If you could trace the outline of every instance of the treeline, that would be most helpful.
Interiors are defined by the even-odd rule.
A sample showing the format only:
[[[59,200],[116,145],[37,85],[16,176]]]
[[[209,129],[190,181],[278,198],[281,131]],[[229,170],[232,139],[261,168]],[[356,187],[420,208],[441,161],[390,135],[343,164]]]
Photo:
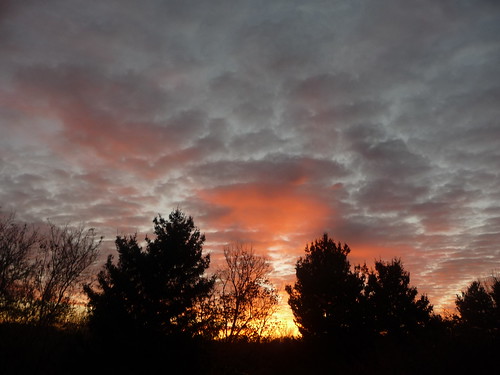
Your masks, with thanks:
[[[347,259],[350,249],[346,244],[336,243],[326,234],[306,247],[305,256],[296,262],[296,283],[286,288],[289,295],[289,304],[294,314],[296,323],[303,337],[352,337],[395,336],[399,337],[418,334],[430,330],[448,329],[462,332],[470,330],[497,337],[500,329],[500,278],[494,276],[486,283],[474,280],[455,300],[458,315],[443,317],[434,313],[432,305],[426,295],[419,295],[416,287],[410,286],[410,274],[404,268],[401,259],[396,258],[389,261],[376,260],[374,269],[369,269],[365,264],[352,267]]]
[[[156,335],[183,337],[200,337],[231,342],[240,340],[257,341],[272,335],[276,326],[270,322],[278,306],[278,293],[269,280],[271,266],[266,259],[255,254],[252,248],[243,244],[228,245],[224,248],[225,264],[210,275],[206,272],[210,264],[210,256],[202,254],[205,237],[194,224],[193,219],[177,209],[166,219],[160,216],[154,218],[154,238],[145,237],[143,249],[136,235],[118,236],[115,242],[118,259],[110,255],[98,275],[92,274],[102,239],[97,237],[93,229],[86,230],[82,227],[59,227],[51,223],[39,228],[16,222],[13,214],[0,220],[0,322],[62,327],[81,325],[100,335],[112,337],[117,336]],[[86,312],[82,315],[82,301],[86,301]]]
[[[116,241],[118,256],[117,264],[111,255],[98,276],[97,288],[85,285],[84,290],[89,299],[89,328],[108,335],[141,334],[193,337],[197,336],[228,341],[244,340],[258,340],[270,333],[267,323],[271,318],[278,303],[277,291],[271,286],[268,277],[271,270],[269,263],[263,258],[256,255],[253,250],[242,245],[227,246],[224,250],[226,264],[209,277],[206,272],[210,263],[210,256],[201,254],[205,237],[194,225],[193,219],[176,210],[166,219],[160,216],[154,219],[154,239],[146,238],[145,249],[140,246],[136,236],[118,237]]]
[[[48,224],[38,228],[16,221],[13,214],[0,219],[0,352],[3,356],[0,365],[14,361],[19,351],[26,350],[35,368],[43,361],[47,373],[70,373],[67,362],[74,358],[110,364],[106,371],[117,372],[117,364],[110,356],[131,359],[122,363],[123,371],[129,371],[132,361],[142,371],[147,363],[152,363],[151,372],[167,360],[185,373],[261,373],[249,367],[285,369],[287,373],[333,369],[347,373],[352,369],[353,353],[363,353],[364,361],[356,357],[357,373],[373,369],[375,365],[394,373],[418,373],[426,369],[416,360],[414,372],[402,369],[417,356],[435,357],[438,344],[447,348],[436,371],[447,369],[450,357],[480,350],[483,354],[498,349],[500,320],[500,279],[492,277],[489,283],[474,281],[456,298],[457,315],[445,317],[435,314],[429,299],[410,284],[410,275],[400,259],[378,260],[372,269],[364,265],[352,266],[348,259],[349,245],[334,242],[327,234],[305,246],[305,255],[296,261],[296,281],[287,287],[288,301],[302,337],[276,338],[278,293],[270,281],[271,267],[268,261],[243,244],[235,244],[224,247],[224,264],[209,274],[210,255],[202,253],[205,237],[194,224],[193,218],[176,209],[166,218],[159,216],[153,219],[154,235],[143,240],[134,235],[116,237],[117,258],[110,255],[98,273],[94,271],[102,240],[93,229]],[[379,359],[389,355],[400,357],[391,368]],[[15,364],[7,373],[17,366],[27,372],[33,368]],[[308,353],[309,358],[299,358],[300,352]]]
[[[367,336],[375,334],[394,335],[406,335],[429,326],[437,317],[433,315],[433,308],[426,296],[418,296],[417,288],[410,286],[410,275],[404,269],[401,260],[395,258],[389,262],[375,261],[375,270],[369,270],[365,264],[351,267],[347,257],[350,251],[349,247],[345,244],[336,243],[326,234],[306,248],[306,256],[298,260],[296,267],[297,280],[294,286],[288,286],[287,291],[290,296],[289,303],[293,311],[299,329],[304,337],[338,337]]]
[[[133,333],[145,332],[166,335],[196,336],[233,342],[239,340],[258,341],[273,334],[272,318],[277,309],[278,293],[269,280],[271,266],[265,258],[256,255],[251,247],[239,244],[224,247],[225,264],[209,276],[210,255],[202,254],[205,237],[195,225],[193,219],[177,209],[166,218],[154,217],[154,238],[145,238],[143,249],[136,235],[116,237],[117,258],[109,257],[97,276],[97,282],[90,283],[92,266],[96,261],[102,238],[98,238],[94,230],[81,227],[59,227],[49,222],[45,227],[39,228],[16,222],[13,214],[0,219],[0,321],[59,326],[75,321],[78,301],[86,300],[86,314],[78,316],[90,329],[104,334]],[[475,280],[456,299],[457,315],[444,318],[434,313],[432,305],[425,295],[418,295],[417,288],[410,286],[410,276],[400,259],[378,260],[372,270],[365,265],[350,266],[348,245],[335,242],[326,234],[305,247],[305,255],[296,262],[296,282],[286,287],[296,324],[303,338],[384,335],[407,335],[438,325],[457,326],[498,334],[500,323],[500,279],[493,277],[489,285]]]

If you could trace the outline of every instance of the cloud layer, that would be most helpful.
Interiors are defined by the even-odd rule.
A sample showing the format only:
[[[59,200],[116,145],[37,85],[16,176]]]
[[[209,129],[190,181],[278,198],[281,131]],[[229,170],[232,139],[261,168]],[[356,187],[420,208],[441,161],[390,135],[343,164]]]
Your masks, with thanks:
[[[396,1],[210,1],[113,1],[91,4],[84,1],[53,0],[44,2],[5,2],[0,9],[0,198],[3,211],[15,210],[24,220],[84,221],[99,228],[111,241],[116,232],[150,231],[151,220],[157,213],[168,214],[175,206],[184,209],[207,235],[207,247],[217,257],[223,244],[233,241],[248,242],[274,262],[276,283],[281,286],[294,280],[294,265],[307,243],[326,232],[351,246],[351,263],[401,256],[415,283],[436,305],[449,306],[455,294],[473,279],[500,269],[500,6],[494,1],[423,1],[402,5]]]

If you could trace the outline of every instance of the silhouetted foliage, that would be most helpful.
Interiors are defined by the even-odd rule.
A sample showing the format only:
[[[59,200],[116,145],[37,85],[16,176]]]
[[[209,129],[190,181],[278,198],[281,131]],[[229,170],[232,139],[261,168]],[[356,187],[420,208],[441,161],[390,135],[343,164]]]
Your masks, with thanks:
[[[410,285],[410,276],[399,259],[376,261],[372,271],[365,266],[351,267],[348,261],[349,247],[335,242],[326,235],[306,246],[306,255],[296,263],[297,283],[286,288],[295,319],[305,338],[325,338],[329,340],[306,340],[290,337],[277,340],[257,340],[268,325],[270,315],[276,306],[276,292],[268,280],[270,267],[266,260],[241,245],[224,249],[227,264],[215,274],[218,280],[204,276],[211,258],[202,254],[204,238],[191,219],[176,209],[167,220],[159,216],[153,220],[155,236],[141,244],[135,236],[117,237],[118,263],[110,257],[99,274],[97,290],[86,284],[91,327],[99,330],[104,335],[94,335],[81,325],[61,325],[71,309],[71,300],[95,255],[100,242],[91,229],[48,226],[46,231],[15,222],[13,216],[0,219],[0,373],[24,373],[55,374],[100,372],[115,373],[195,373],[199,374],[328,373],[414,374],[429,373],[483,373],[497,365],[499,318],[500,282],[498,278],[473,282],[456,300],[461,319],[434,319],[429,301]],[[202,340],[191,336],[203,333],[207,337],[227,340]]]
[[[323,238],[315,241],[305,248],[305,257],[298,260],[296,264],[296,274],[297,280],[294,286],[287,285],[286,290],[289,295],[289,304],[293,312],[296,323],[302,335],[306,337],[316,336],[334,336],[351,334],[360,330],[363,325],[363,317],[361,300],[364,280],[363,276],[353,271],[347,258],[350,250],[347,245],[337,244],[325,233]]]
[[[101,240],[97,240],[93,229],[86,230],[83,226],[75,227],[66,226],[60,227],[50,223],[42,234],[25,224],[17,224],[12,215],[0,222],[0,284],[1,288],[0,293],[1,318],[5,321],[16,322],[35,323],[41,325],[47,325],[63,322],[68,319],[74,308],[71,302],[76,290],[81,288],[79,284],[85,276],[85,272],[96,259]]]
[[[213,280],[203,276],[210,263],[209,255],[203,256],[202,249],[205,238],[195,226],[192,217],[186,217],[180,210],[175,210],[169,216],[168,221],[160,216],[153,220],[155,237],[152,241],[147,237],[145,250],[138,244],[136,236],[125,237],[117,236],[116,245],[119,256],[118,263],[114,265],[112,255],[108,259],[103,269],[98,276],[99,291],[87,285],[85,291],[89,297],[90,319],[91,327],[110,333],[123,331],[127,333],[144,333],[183,334],[192,335],[198,331],[198,312],[195,306],[198,300],[207,296],[213,285]]]
[[[63,319],[72,308],[70,302],[77,289],[81,291],[81,283],[87,275],[85,273],[97,258],[99,246],[103,238],[97,239],[94,229],[85,229],[82,225],[78,227],[59,227],[49,222],[49,231],[45,238],[41,241],[39,254],[36,259],[35,276],[33,280],[33,293],[36,298],[33,305],[35,321],[41,325],[52,324]]]
[[[14,214],[0,218],[0,321],[16,321],[22,318],[23,314],[20,301],[25,300],[27,296],[29,281],[35,273],[34,265],[30,258],[34,247],[38,246],[39,239],[36,230],[26,224],[16,223]]]
[[[496,331],[497,329],[497,334],[499,334],[500,328],[500,277],[493,276],[493,280],[490,295],[493,300],[494,310],[494,324]]]
[[[425,326],[430,322],[433,308],[425,294],[417,298],[418,291],[416,287],[410,287],[410,276],[409,272],[405,271],[402,263],[400,259],[394,259],[389,262],[385,262],[381,260],[375,262],[375,270],[370,272],[366,286],[365,291],[370,320],[376,333],[399,334],[407,334]]]
[[[94,373],[117,374],[256,374],[368,374],[372,375],[403,374],[493,374],[498,366],[498,343],[491,339],[449,336],[412,338],[403,340],[380,336],[375,338],[372,346],[363,346],[364,338],[358,341],[354,347],[341,342],[317,342],[313,340],[285,339],[255,343],[239,341],[230,343],[222,341],[201,342],[188,340],[106,340],[96,335],[89,335],[86,331],[24,325],[0,324],[0,374],[85,374]]]
[[[214,291],[214,300],[212,306],[212,310],[218,333],[217,336],[227,341],[234,341],[242,339],[252,341],[258,341],[269,332],[270,327],[269,322],[277,307],[278,301],[278,294],[269,281],[269,276],[271,269],[269,262],[263,257],[256,255],[252,249],[240,244],[224,247],[225,266],[216,273],[216,287]]]
[[[349,336],[375,334],[406,335],[419,329],[428,326],[433,318],[431,304],[425,295],[418,297],[417,287],[410,287],[410,275],[404,268],[401,260],[397,259],[387,262],[380,260],[375,262],[375,269],[371,271],[364,265],[358,265],[352,269],[347,259],[350,250],[347,245],[337,244],[325,235],[321,240],[317,240],[306,248],[306,256],[298,261],[296,267],[297,281],[293,287],[287,286],[286,290],[290,296],[289,303],[294,314],[296,323],[303,336]]]
[[[490,292],[487,291],[480,281],[473,281],[461,295],[457,295],[455,302],[457,309],[460,314],[459,323],[468,328],[484,330],[494,330],[498,331],[500,328],[500,308],[499,304],[500,280],[494,277]]]

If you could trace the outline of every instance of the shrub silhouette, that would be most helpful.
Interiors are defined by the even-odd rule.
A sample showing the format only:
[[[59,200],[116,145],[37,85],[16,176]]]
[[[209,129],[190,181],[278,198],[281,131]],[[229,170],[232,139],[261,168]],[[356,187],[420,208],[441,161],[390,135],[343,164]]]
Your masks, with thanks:
[[[85,288],[89,301],[90,314],[89,321],[91,327],[99,331],[114,334],[122,332],[131,333],[159,333],[168,335],[179,334],[190,336],[197,332],[197,310],[194,306],[198,300],[207,296],[213,285],[213,280],[203,276],[210,263],[209,255],[203,256],[202,249],[205,238],[195,226],[191,217],[187,217],[179,210],[174,210],[167,220],[159,216],[153,220],[155,237],[152,241],[147,237],[145,250],[138,244],[136,236],[124,237],[117,236],[116,245],[119,256],[118,263],[114,265],[112,255],[108,259],[103,269],[98,276],[99,291],[92,289],[88,284]]]

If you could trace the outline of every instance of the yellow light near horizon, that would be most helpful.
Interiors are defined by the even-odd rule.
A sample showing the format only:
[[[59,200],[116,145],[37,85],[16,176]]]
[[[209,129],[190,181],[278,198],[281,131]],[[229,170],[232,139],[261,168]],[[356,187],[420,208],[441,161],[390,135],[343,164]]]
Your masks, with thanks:
[[[272,338],[295,337],[299,337],[300,333],[294,321],[292,312],[287,305],[280,304],[278,310],[273,317],[278,324],[276,331],[272,333]]]

